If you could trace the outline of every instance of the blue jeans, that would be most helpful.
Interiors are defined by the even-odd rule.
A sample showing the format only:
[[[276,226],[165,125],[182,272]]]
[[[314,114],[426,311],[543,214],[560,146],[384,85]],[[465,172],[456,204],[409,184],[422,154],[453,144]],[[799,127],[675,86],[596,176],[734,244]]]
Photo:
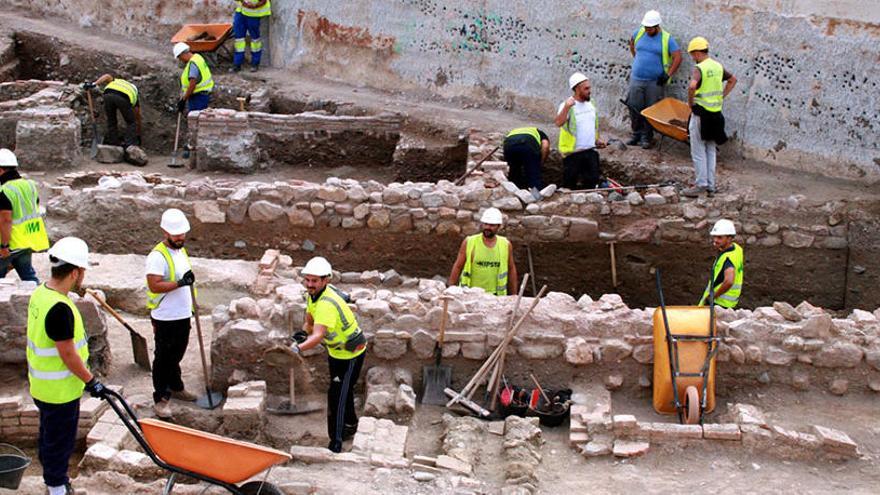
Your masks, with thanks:
[[[236,67],[240,67],[243,63],[245,58],[245,40],[248,34],[251,39],[251,64],[259,67],[262,53],[262,42],[260,38],[260,25],[261,17],[252,17],[246,16],[239,12],[235,12],[233,20],[233,32],[235,47],[233,63]]]
[[[209,105],[210,99],[211,94],[206,92],[200,92],[191,94],[188,100],[188,112],[202,110],[206,109]]]
[[[43,475],[44,483],[49,486],[61,486],[69,483],[68,470],[70,457],[75,447],[80,407],[80,399],[61,404],[52,404],[33,399],[39,411],[40,417],[38,444],[38,456],[43,469]]]
[[[9,270],[10,266],[15,269],[19,277],[23,281],[33,281],[38,284],[40,283],[31,262],[32,253],[32,249],[24,249],[11,253],[8,258],[0,258],[0,278],[4,278]]]

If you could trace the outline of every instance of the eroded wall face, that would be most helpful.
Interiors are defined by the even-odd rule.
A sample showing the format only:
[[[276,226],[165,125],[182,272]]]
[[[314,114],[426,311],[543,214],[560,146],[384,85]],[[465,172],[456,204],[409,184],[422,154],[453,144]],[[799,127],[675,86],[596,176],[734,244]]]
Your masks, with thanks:
[[[567,96],[566,79],[571,72],[581,70],[593,78],[594,98],[602,114],[615,126],[626,127],[625,108],[616,100],[625,95],[631,59],[626,44],[645,10],[656,7],[653,1],[613,2],[602,0],[561,0],[549,5],[538,2],[400,0],[356,0],[339,4],[310,0],[275,1],[267,48],[272,65],[310,68],[335,77],[386,88],[427,89],[448,96],[469,96],[505,107],[531,112],[548,129],[555,105]],[[752,0],[741,2],[666,2],[662,12],[665,26],[684,47],[690,38],[699,34],[708,37],[713,55],[737,76],[741,83],[725,104],[729,130],[738,140],[729,147],[749,157],[811,172],[873,182],[880,179],[880,133],[876,122],[878,73],[867,68],[878,55],[876,39],[880,33],[880,6],[865,2],[837,2]],[[204,0],[169,2],[110,1],[98,12],[88,0],[73,0],[60,4],[31,0],[12,0],[12,4],[40,12],[64,15],[84,25],[167,40],[181,22],[214,22],[228,20],[232,9],[221,2]],[[668,92],[682,98],[685,93],[685,77],[694,65],[686,59]]]

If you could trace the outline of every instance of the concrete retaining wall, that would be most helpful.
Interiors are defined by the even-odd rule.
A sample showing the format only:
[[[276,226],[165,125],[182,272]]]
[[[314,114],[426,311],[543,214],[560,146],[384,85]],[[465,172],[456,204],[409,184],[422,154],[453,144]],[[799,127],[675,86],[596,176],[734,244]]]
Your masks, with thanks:
[[[445,96],[466,96],[541,116],[541,123],[549,128],[554,106],[567,95],[565,80],[574,69],[584,71],[593,79],[595,101],[614,126],[626,126],[625,109],[616,101],[625,94],[630,60],[626,43],[644,11],[656,5],[643,1],[620,2],[561,0],[550,9],[539,3],[490,1],[482,2],[415,0],[398,1],[356,0],[341,5],[311,0],[275,2],[270,32],[269,52],[272,65],[310,68],[335,77],[386,88],[429,89]],[[856,70],[856,61],[877,59],[876,39],[880,31],[880,6],[853,0],[842,2],[748,0],[737,2],[708,1],[697,4],[676,0],[663,7],[664,25],[682,44],[695,35],[707,36],[716,57],[739,77],[740,84],[725,106],[730,132],[738,138],[734,146],[747,157],[821,174],[873,182],[880,179],[879,135],[873,118],[878,104],[875,90],[880,80],[878,74]],[[61,15],[85,25],[166,40],[182,22],[206,22],[228,20],[231,9],[209,0],[185,0],[173,4],[120,0],[108,1],[100,11],[85,0],[54,2],[11,0],[11,4],[34,12]],[[693,65],[687,60],[670,92],[678,97],[684,94],[683,76]]]

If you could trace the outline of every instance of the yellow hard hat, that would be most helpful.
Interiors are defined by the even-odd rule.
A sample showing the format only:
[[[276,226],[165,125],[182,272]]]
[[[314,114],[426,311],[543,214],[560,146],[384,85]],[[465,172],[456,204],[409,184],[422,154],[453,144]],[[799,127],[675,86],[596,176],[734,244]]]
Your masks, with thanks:
[[[703,37],[698,36],[694,38],[690,41],[688,45],[688,49],[687,49],[689,53],[695,51],[708,50],[709,44],[707,40]]]

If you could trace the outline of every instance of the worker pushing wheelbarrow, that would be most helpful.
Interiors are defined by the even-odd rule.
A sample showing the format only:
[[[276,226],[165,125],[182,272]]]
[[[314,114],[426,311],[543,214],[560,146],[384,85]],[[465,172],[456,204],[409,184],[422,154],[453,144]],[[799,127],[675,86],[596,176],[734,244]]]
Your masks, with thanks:
[[[660,270],[656,270],[656,282],[661,305],[653,314],[654,362],[653,379],[653,407],[660,414],[677,414],[679,422],[685,424],[702,424],[704,415],[713,411],[715,406],[715,366],[720,338],[717,334],[716,328],[713,291],[709,290],[708,306],[666,306],[663,295]]]
[[[242,482],[275,465],[289,461],[291,457],[288,453],[246,442],[239,441],[150,418],[139,419],[126,401],[115,391],[106,388],[104,397],[146,454],[158,466],[171,472],[162,493],[166,495],[171,493],[178,475],[190,477],[209,484],[219,486],[236,495],[283,495],[279,488],[265,480],[268,476],[268,471],[263,481]]]

